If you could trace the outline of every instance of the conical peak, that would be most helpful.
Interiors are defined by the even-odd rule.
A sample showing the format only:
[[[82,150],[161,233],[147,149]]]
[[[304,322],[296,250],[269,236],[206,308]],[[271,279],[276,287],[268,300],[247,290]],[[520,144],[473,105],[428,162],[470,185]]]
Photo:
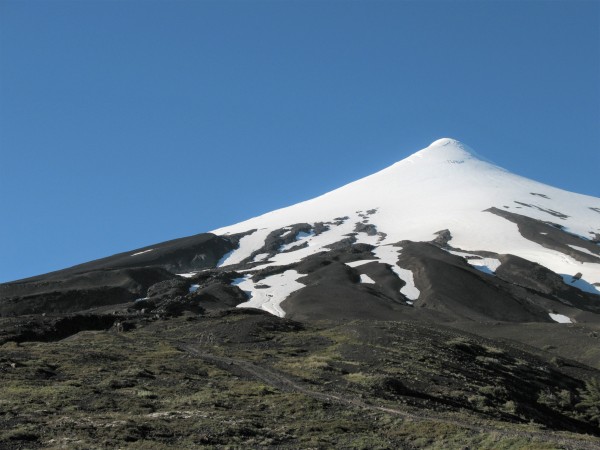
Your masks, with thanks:
[[[449,138],[442,138],[433,142],[427,147],[415,153],[408,158],[407,159],[412,162],[416,162],[417,160],[435,162],[463,162],[469,160],[483,160],[480,156],[467,145],[455,139]]]
[[[431,143],[427,148],[448,147],[454,147],[459,148],[468,152],[472,154],[472,150],[468,146],[461,142],[455,139],[451,138],[441,138]]]

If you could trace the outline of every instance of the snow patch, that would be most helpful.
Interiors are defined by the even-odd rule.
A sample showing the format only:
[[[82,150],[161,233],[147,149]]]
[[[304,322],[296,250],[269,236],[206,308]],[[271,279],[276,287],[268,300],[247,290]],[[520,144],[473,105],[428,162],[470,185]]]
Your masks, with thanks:
[[[295,240],[289,244],[285,244],[280,247],[279,250],[281,252],[289,250],[296,246],[301,245],[311,237],[315,235],[314,231],[309,232],[309,233],[301,231],[296,235]]]
[[[262,253],[255,255],[255,256],[253,260],[255,262],[259,262],[265,260],[270,255],[267,253]]]
[[[264,310],[272,314],[280,317],[284,317],[285,313],[280,305],[290,294],[304,287],[305,285],[296,281],[299,278],[304,277],[295,270],[286,270],[285,272],[269,276],[261,280],[257,283],[254,283],[250,275],[233,280],[232,285],[238,286],[241,289],[250,297],[248,301],[238,305],[237,307],[244,308],[255,308]],[[262,288],[257,288],[258,284]]]
[[[175,274],[178,276],[186,278],[191,278],[197,274],[199,272],[187,272],[189,273],[185,273]]]
[[[344,263],[348,266],[353,268],[356,267],[367,264],[367,263],[376,262],[376,260],[360,260],[351,262]]]
[[[412,271],[405,269],[400,268],[396,266],[394,270],[403,281],[407,284],[401,288],[400,291],[401,293],[411,300],[417,300],[420,295],[420,290],[416,287]]]
[[[382,239],[380,235],[377,234],[373,235],[369,235],[365,232],[359,232],[356,236],[356,243],[366,244],[371,245],[376,245],[381,242]]]
[[[480,259],[473,259],[467,260],[468,263],[478,270],[487,274],[495,275],[495,272],[501,264],[499,260],[495,258],[482,258]]]
[[[373,250],[373,254],[383,262],[391,266],[391,268],[405,284],[399,291],[410,300],[417,300],[420,295],[420,290],[416,287],[412,271],[401,268],[397,265],[398,259],[398,252],[400,248],[387,245],[381,246]]]
[[[216,267],[221,267],[232,255],[235,251],[236,250],[231,250],[222,256],[218,262],[217,261]]]
[[[374,284],[376,284],[376,282],[366,274],[360,274],[360,279],[361,283]]]
[[[200,285],[196,284],[194,284],[189,287],[189,292],[192,293],[196,292],[199,289]]]
[[[550,318],[556,322],[561,323],[573,323],[571,319],[568,317],[564,315],[559,314],[549,313]]]
[[[220,260],[217,266],[218,267],[226,266],[240,263],[245,259],[251,256],[252,253],[263,246],[266,238],[271,231],[270,229],[262,228],[241,238],[238,245],[238,248],[227,254]]]
[[[472,253],[451,250],[447,250],[448,252],[454,255],[463,257],[466,261],[469,264],[476,269],[486,274],[495,275],[495,272],[501,264],[500,260],[493,258],[484,258]]]
[[[150,252],[154,250],[153,248],[151,249],[150,249],[138,252],[130,255],[131,256],[135,256]]]
[[[307,233],[308,232],[301,231],[297,234],[296,239],[296,241],[298,241],[309,237],[314,235],[315,234],[314,231],[311,230],[311,231]]]

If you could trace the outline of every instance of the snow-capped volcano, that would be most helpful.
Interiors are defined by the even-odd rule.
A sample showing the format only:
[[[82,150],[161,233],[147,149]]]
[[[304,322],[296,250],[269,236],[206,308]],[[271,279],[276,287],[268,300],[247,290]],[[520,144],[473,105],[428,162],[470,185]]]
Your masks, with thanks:
[[[600,199],[564,191],[511,173],[479,157],[467,146],[456,140],[445,138],[434,142],[426,148],[379,172],[313,199],[230,226],[211,231],[218,235],[255,231],[241,239],[240,248],[223,261],[223,265],[238,263],[263,246],[265,237],[274,230],[300,223],[334,222],[336,218],[347,217],[342,225],[335,227],[323,236],[302,235],[299,240],[307,243],[308,247],[289,254],[277,255],[273,261],[287,264],[317,251],[348,233],[357,232],[356,242],[380,246],[404,240],[418,241],[433,241],[440,230],[449,230],[452,237],[450,245],[465,251],[486,251],[503,254],[510,253],[540,264],[557,273],[568,274],[582,273],[584,279],[591,284],[600,282],[600,249],[590,241],[600,233]],[[526,238],[519,232],[518,224],[494,212],[492,208],[546,222],[552,222],[567,232],[582,237],[582,242],[591,244],[580,247],[572,244],[573,256]],[[577,252],[585,256],[596,255],[581,262]],[[360,223],[363,230],[355,228]]]
[[[258,308],[276,315],[303,320],[326,318],[370,318],[392,320],[407,318],[448,321],[568,322],[600,321],[600,199],[561,190],[508,172],[485,160],[459,141],[444,138],[383,170],[318,197],[207,233],[141,248],[38,277],[0,285],[0,312],[44,311],[50,307],[74,311],[69,302],[73,297],[87,306],[120,302],[141,297],[158,311],[162,300],[185,299],[206,309],[236,306]]]

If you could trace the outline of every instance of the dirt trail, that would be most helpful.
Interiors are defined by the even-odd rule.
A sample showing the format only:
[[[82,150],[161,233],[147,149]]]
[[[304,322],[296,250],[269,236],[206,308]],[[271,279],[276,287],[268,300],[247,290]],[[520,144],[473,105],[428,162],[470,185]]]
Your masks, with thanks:
[[[189,343],[178,342],[177,347],[181,350],[238,375],[247,376],[261,381],[281,391],[301,393],[319,401],[336,403],[372,411],[383,412],[415,421],[432,421],[456,426],[480,433],[494,433],[507,437],[523,437],[529,439],[535,438],[558,445],[563,449],[576,450],[598,450],[600,446],[600,438],[595,442],[587,442],[556,435],[552,432],[519,431],[515,430],[509,431],[482,424],[468,423],[456,420],[434,416],[424,412],[417,414],[386,407],[370,404],[352,397],[338,394],[319,392],[273,369],[258,365],[246,360],[211,354]]]

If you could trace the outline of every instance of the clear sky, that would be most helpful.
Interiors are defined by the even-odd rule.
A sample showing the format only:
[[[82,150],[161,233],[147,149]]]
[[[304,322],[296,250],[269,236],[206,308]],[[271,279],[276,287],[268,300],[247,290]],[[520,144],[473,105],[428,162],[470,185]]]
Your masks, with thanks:
[[[146,245],[214,229],[315,196],[386,167],[443,136],[459,139],[487,158],[516,173],[560,188],[600,197],[600,1],[188,1],[0,0],[0,282],[26,277]]]

